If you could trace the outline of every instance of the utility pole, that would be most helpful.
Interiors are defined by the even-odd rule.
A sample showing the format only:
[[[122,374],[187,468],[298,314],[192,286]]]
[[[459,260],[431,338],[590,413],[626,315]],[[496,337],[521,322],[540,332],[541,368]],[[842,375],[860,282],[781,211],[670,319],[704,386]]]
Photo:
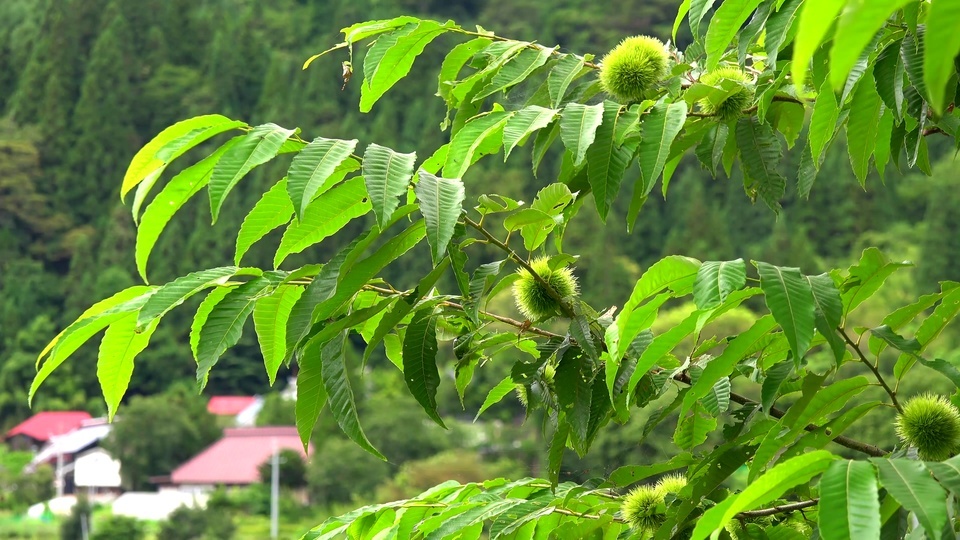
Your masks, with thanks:
[[[276,540],[278,536],[279,504],[279,451],[275,439],[273,441],[272,469],[271,482],[271,522],[270,529],[271,539]]]

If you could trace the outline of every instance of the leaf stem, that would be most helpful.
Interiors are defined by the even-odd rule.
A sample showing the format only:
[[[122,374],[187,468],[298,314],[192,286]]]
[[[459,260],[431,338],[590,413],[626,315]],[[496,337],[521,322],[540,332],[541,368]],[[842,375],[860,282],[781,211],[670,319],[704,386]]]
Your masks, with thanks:
[[[881,387],[885,390],[890,397],[895,408],[901,413],[904,412],[897,397],[896,391],[889,386],[884,379],[877,366],[876,366],[868,360],[859,347],[859,343],[852,340],[842,327],[837,330],[847,343],[853,350],[856,354],[861,362],[865,365],[872,371]]]
[[[804,509],[818,504],[820,499],[816,498],[815,499],[780,505],[762,509],[741,512],[735,515],[737,518],[741,519],[770,516],[780,513],[788,513]]]

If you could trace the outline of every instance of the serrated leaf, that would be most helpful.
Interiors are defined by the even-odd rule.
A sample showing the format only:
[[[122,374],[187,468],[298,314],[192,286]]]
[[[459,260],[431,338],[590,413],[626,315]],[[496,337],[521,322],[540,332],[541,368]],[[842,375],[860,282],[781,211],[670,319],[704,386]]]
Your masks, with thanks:
[[[779,395],[779,390],[782,384],[790,375],[793,371],[794,367],[794,361],[789,358],[764,371],[764,379],[761,388],[761,409],[768,412],[775,402]]]
[[[672,144],[683,127],[686,118],[687,108],[685,101],[669,104],[659,104],[653,107],[641,123],[642,138],[638,150],[638,160],[642,175],[643,189],[639,192],[646,196],[651,192],[666,163]],[[639,187],[636,185],[634,198]]]
[[[820,480],[820,500],[818,517],[821,535],[826,540],[856,540],[864,538],[880,538],[880,509],[876,469],[870,462],[850,460],[832,462]]]
[[[705,40],[705,49],[707,56],[706,66],[708,70],[713,70],[718,65],[721,55],[734,40],[735,36],[749,16],[760,4],[762,0],[725,0],[716,11],[710,21]]]
[[[370,111],[375,103],[397,82],[408,74],[417,56],[421,54],[426,46],[437,37],[453,28],[459,28],[451,21],[442,24],[435,21],[425,20],[408,24],[414,27],[396,39],[394,43],[382,53],[368,74],[367,58],[364,62],[364,80],[361,86],[360,111],[365,113]]]
[[[560,128],[560,137],[567,149],[572,152],[575,166],[579,167],[585,158],[587,150],[594,142],[597,130],[603,119],[604,107],[602,103],[589,106],[574,102],[565,106],[562,112],[559,124]]]
[[[792,66],[792,78],[797,89],[802,89],[809,69],[811,60],[823,41],[843,7],[845,3],[832,0],[806,0],[801,9],[797,33],[794,43]]]
[[[829,75],[832,85],[836,88],[842,87],[848,75],[860,57],[865,48],[870,44],[878,30],[885,24],[889,16],[911,0],[871,0],[848,3],[845,9],[841,11],[831,50]]]
[[[954,60],[960,51],[960,33],[957,32],[956,21],[960,19],[960,0],[938,0],[931,3],[926,20],[926,40],[937,45],[926,50],[923,67],[925,85],[928,90],[931,107],[940,114],[950,102],[955,93],[953,88],[948,88],[948,82],[956,72]]]
[[[155,319],[145,328],[138,331],[136,313],[129,313],[112,323],[104,334],[100,344],[97,362],[97,375],[107,407],[108,421],[112,420],[127,389],[133,372],[135,357],[146,348],[159,322],[159,318]]]
[[[471,99],[476,102],[499,91],[505,91],[522,82],[533,72],[544,65],[556,49],[549,49],[538,45],[534,45],[522,50],[508,61],[499,69],[495,73],[490,83]]]
[[[343,432],[352,440],[363,449],[382,460],[386,461],[385,457],[371,444],[364,433],[360,424],[353,392],[346,369],[346,333],[342,333],[323,344],[320,351],[320,358],[304,358],[301,362],[319,361],[321,365],[320,369],[328,404],[333,415]]]
[[[208,188],[212,218],[215,224],[224,200],[237,183],[254,168],[271,160],[276,156],[285,142],[296,133],[297,129],[286,129],[269,122],[255,128],[242,138],[242,140],[228,149],[215,164],[208,183]]]
[[[918,351],[914,354],[902,354],[895,365],[894,374],[900,380],[912,366],[916,360],[916,354],[922,353],[960,313],[960,288],[955,288],[946,294],[931,314],[923,320],[915,334],[915,339],[920,345]]]
[[[274,258],[274,266],[278,267],[290,254],[297,253],[322,241],[340,230],[353,219],[364,215],[371,210],[371,204],[368,198],[363,177],[354,177],[325,192],[314,200],[307,208],[300,220],[291,222],[285,230]]]
[[[827,78],[821,85],[814,106],[808,134],[811,153],[818,170],[821,156],[834,135],[839,113],[839,108],[833,88]]]
[[[783,153],[780,144],[770,124],[761,124],[756,118],[740,118],[736,128],[736,142],[739,147],[745,177],[744,188],[752,200],[759,196],[773,211],[778,212],[780,207],[780,200],[785,192],[785,178],[776,170]]]
[[[503,130],[506,123],[512,114],[500,111],[494,111],[471,119],[452,138],[446,160],[442,169],[444,178],[462,178],[471,165],[484,156],[498,151],[503,141]]]
[[[80,317],[57,335],[39,354],[36,363],[38,371],[31,384],[28,397],[30,403],[37,390],[47,377],[85,342],[111,324],[127,315],[140,309],[156,288],[145,286],[133,286],[116,293],[108,298],[96,303],[82,313]]]
[[[705,412],[699,403],[695,403],[690,410],[690,414],[682,416],[678,422],[673,439],[675,444],[680,448],[684,450],[690,450],[704,443],[709,433],[716,429],[717,425],[716,419]]]
[[[217,287],[210,291],[198,307],[192,322],[189,337],[189,341],[193,358],[197,360],[197,347],[199,342],[201,329],[215,306],[232,290],[237,287],[233,286]]]
[[[245,124],[217,114],[199,116],[179,122],[165,129],[138,151],[131,161],[124,176],[121,187],[121,200],[131,190],[146,178],[152,175],[158,177],[160,172],[176,158],[191,148],[216,135]]]
[[[261,295],[267,294],[275,285],[268,277],[258,277],[231,290],[213,308],[200,330],[197,345],[197,381],[201,390],[205,387],[210,369],[214,366],[225,351],[237,343],[242,333],[244,324],[252,312],[255,304]]]
[[[282,285],[271,295],[260,299],[254,307],[253,318],[261,353],[264,361],[264,366],[271,386],[275,383],[277,371],[286,357],[286,333],[287,323],[294,305],[304,292],[304,287],[292,285]]]
[[[205,289],[226,283],[240,268],[233,266],[227,266],[198,271],[176,279],[160,287],[156,291],[146,302],[139,312],[137,323],[138,328],[144,328],[154,320],[162,317],[172,309],[180,305],[186,300],[195,294]]]
[[[877,93],[875,87],[867,78],[863,83],[859,84],[853,97],[846,128],[848,153],[855,174],[863,187],[865,183],[871,157],[874,151],[878,130],[878,121],[881,113],[882,103],[880,97]]]
[[[441,427],[446,427],[437,410],[436,395],[440,380],[436,357],[438,348],[436,332],[437,316],[432,305],[416,312],[406,330],[403,342],[403,367],[404,379],[408,388],[430,417]]]
[[[582,456],[586,450],[585,446],[589,427],[592,393],[592,384],[593,376],[590,360],[576,349],[571,348],[566,350],[557,367],[554,379],[557,390],[557,397],[560,409],[569,424],[575,450]]]
[[[238,136],[227,142],[209,156],[179,173],[165,186],[146,209],[137,228],[135,256],[138,271],[143,279],[147,282],[147,261],[160,235],[174,214],[194,195],[207,185],[215,165],[225,153],[242,140],[243,136]]]
[[[880,52],[875,63],[873,72],[877,91],[887,108],[895,112],[898,119],[902,116],[903,110],[904,93],[903,89],[905,69],[901,55],[902,40],[897,40],[889,45]]]
[[[863,251],[861,258],[858,264],[850,268],[850,276],[844,284],[841,296],[843,301],[845,317],[863,302],[872,296],[892,273],[906,266],[912,266],[909,262],[895,263],[890,262],[876,247],[869,247]]]
[[[400,153],[388,148],[372,143],[366,149],[363,156],[362,169],[363,176],[373,209],[377,217],[378,224],[382,229],[399,205],[399,197],[405,193],[413,175],[413,169],[416,159],[416,153]]]
[[[299,365],[296,388],[297,396],[295,407],[295,419],[297,430],[304,448],[308,448],[312,433],[321,412],[327,401],[327,394],[323,383],[322,372],[321,343],[310,342],[305,350]]]
[[[766,303],[774,317],[783,329],[795,358],[799,360],[805,356],[813,337],[815,318],[815,305],[810,284],[800,273],[798,268],[779,267],[761,262],[756,263],[760,277],[760,286],[764,293]]]
[[[315,198],[332,187],[333,182],[329,181],[337,167],[350,157],[359,142],[355,139],[351,140],[328,139],[321,137],[317,137],[301,150],[291,163],[287,177],[287,191],[295,209],[299,220],[303,220],[308,207]]]
[[[558,111],[554,109],[549,109],[533,105],[520,110],[508,119],[503,128],[504,161],[506,161],[513,149],[535,131],[545,128],[556,118]]]
[[[653,463],[649,465],[630,465],[622,466],[615,470],[610,475],[607,480],[601,487],[608,486],[618,488],[623,488],[652,476],[658,475],[692,465],[698,461],[689,453],[683,452],[675,455],[665,462]]]
[[[694,540],[702,540],[712,533],[721,529],[740,512],[757,508],[778,498],[789,489],[808,482],[814,477],[826,470],[835,458],[830,452],[818,450],[791,459],[777,465],[751,483],[739,494],[731,495],[716,505],[707,510],[697,522],[691,537]]]
[[[839,291],[829,274],[825,273],[815,276],[804,276],[810,286],[816,309],[815,325],[817,329],[829,344],[837,362],[841,362],[846,350],[846,344],[836,331],[841,324],[843,307]]]
[[[505,397],[517,389],[518,385],[513,381],[512,377],[508,375],[489,391],[483,403],[474,418],[474,422],[479,419],[480,415],[490,407],[500,402]]]
[[[708,261],[703,263],[698,270],[696,280],[693,287],[694,301],[698,309],[709,309],[718,306],[724,302],[730,293],[745,286],[746,282],[746,266],[743,258],[730,261]]]
[[[702,165],[708,169],[714,177],[716,173],[722,162],[723,150],[726,144],[729,131],[729,126],[724,123],[718,123],[707,132],[697,145],[695,152]]]
[[[632,152],[629,148],[621,146],[616,135],[620,118],[621,106],[617,103],[610,101],[604,101],[602,122],[596,131],[594,143],[587,149],[586,156],[588,172],[588,179],[594,195],[595,202],[600,218],[604,221],[619,192],[624,173],[632,157]]]
[[[584,58],[573,54],[563,54],[546,79],[552,107],[559,107],[565,97],[567,89],[572,82],[579,76],[584,66]]]
[[[888,493],[909,511],[915,515],[926,532],[929,539],[938,540],[942,537],[942,532],[948,520],[946,500],[947,493],[933,478],[921,462],[904,459],[892,459],[874,458],[870,460],[878,467],[881,483]]]
[[[441,178],[421,170],[419,174],[420,180],[415,187],[415,191],[426,225],[426,235],[431,248],[431,255],[436,266],[445,254],[458,220],[462,212],[462,205],[465,195],[463,183],[456,179]]]
[[[952,492],[955,496],[960,494],[960,458],[954,457],[942,462],[925,462],[925,467],[930,470],[941,484]]]
[[[234,262],[238,265],[249,248],[271,231],[289,222],[294,214],[294,208],[287,193],[286,178],[283,178],[265,193],[243,220],[237,236]]]
[[[478,37],[472,40],[458,44],[449,51],[442,62],[438,78],[438,91],[437,95],[445,100],[450,100],[451,91],[463,66],[479,52],[488,46],[492,40],[485,37]]]

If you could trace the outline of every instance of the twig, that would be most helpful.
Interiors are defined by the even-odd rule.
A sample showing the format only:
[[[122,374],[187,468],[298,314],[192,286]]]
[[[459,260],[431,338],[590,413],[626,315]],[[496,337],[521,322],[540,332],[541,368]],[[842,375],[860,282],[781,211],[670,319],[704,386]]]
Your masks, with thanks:
[[[749,518],[770,516],[780,513],[788,513],[804,509],[818,504],[820,499],[811,499],[813,500],[802,501],[755,510],[740,512],[735,517],[742,519]]]
[[[593,519],[595,520],[603,518],[604,516],[592,514],[580,513],[569,510],[562,508],[558,508],[554,507],[552,511],[554,513],[588,519]],[[619,523],[627,523],[625,519],[613,515],[612,520]]]
[[[874,374],[881,387],[886,391],[891,398],[895,408],[902,414],[903,410],[897,398],[896,391],[890,388],[887,384],[876,366],[868,360],[860,349],[858,343],[854,342],[842,328],[838,328],[837,331],[844,339],[849,346],[854,350],[861,362],[869,368]]]

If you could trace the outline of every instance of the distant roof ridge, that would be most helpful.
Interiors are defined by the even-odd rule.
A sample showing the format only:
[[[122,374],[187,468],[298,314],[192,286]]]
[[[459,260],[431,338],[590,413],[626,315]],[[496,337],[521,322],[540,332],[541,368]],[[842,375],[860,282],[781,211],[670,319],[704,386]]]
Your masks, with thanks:
[[[253,437],[276,436],[285,436],[298,435],[296,426],[258,426],[256,427],[237,427],[225,428],[224,433],[224,437]]]
[[[85,411],[42,411],[33,415],[6,432],[4,437],[8,438],[18,435],[24,435],[40,441],[47,441],[50,437],[67,433],[81,426],[83,422],[90,419],[91,415]]]

